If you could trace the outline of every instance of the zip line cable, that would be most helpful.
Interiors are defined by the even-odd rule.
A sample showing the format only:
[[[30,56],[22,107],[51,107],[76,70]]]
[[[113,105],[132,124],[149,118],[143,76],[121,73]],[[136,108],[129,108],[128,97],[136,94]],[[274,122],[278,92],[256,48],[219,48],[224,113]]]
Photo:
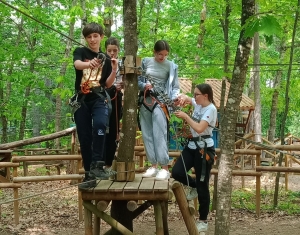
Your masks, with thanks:
[[[2,0],[0,0],[0,2],[1,2],[7,6],[26,16],[31,19],[38,23],[59,34],[62,36],[63,36],[77,44],[85,47],[87,46],[77,41],[65,34],[50,26],[46,24],[32,16],[21,10],[6,2]]]
[[[75,40],[67,35],[56,29],[48,25],[34,17],[21,10],[14,6],[2,0],[0,0],[0,2],[22,14],[33,20],[38,23],[42,25],[68,39],[75,43],[84,47],[88,48],[87,46]],[[224,64],[211,63],[207,64],[203,63],[193,63],[191,64],[184,64],[185,66],[189,65],[190,66],[194,66],[198,65],[203,66],[224,66]],[[289,64],[277,64],[265,63],[261,63],[259,64],[248,64],[248,66],[289,66]],[[297,64],[291,64],[296,66],[300,66],[300,63],[295,63]],[[234,64],[228,64],[228,66],[234,66]],[[179,66],[182,63],[178,63]]]

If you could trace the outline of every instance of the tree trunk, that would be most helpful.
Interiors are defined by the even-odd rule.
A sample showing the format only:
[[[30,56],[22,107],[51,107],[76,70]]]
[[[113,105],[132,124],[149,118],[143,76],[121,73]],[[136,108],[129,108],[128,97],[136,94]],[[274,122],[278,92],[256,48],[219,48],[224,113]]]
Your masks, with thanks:
[[[235,132],[237,117],[241,100],[243,89],[245,83],[249,56],[252,43],[252,38],[244,37],[244,29],[241,30],[238,45],[236,52],[234,67],[232,76],[232,80],[229,92],[225,111],[221,121],[221,147],[222,145],[219,169],[219,174],[217,188],[218,186],[216,219],[215,234],[218,235],[228,235],[230,228],[230,217],[231,201],[232,181],[233,159],[235,144]],[[242,4],[241,25],[244,26],[246,20],[254,15],[255,11],[255,0],[243,0]]]
[[[280,90],[279,86],[281,82],[282,76],[282,69],[278,70],[277,69],[273,83],[274,93],[273,91],[271,108],[270,117],[270,122],[268,132],[268,141],[273,142],[275,138],[276,128],[276,124],[277,110],[278,104],[279,88]],[[282,62],[285,55],[286,50],[285,43],[286,39],[284,36],[281,40],[279,48],[279,64]]]
[[[294,47],[296,34],[299,15],[300,0],[298,0],[296,11],[294,24],[290,52],[290,58],[288,72],[286,81],[285,100],[285,107],[283,115],[281,122],[280,136],[281,140],[281,145],[284,145],[285,131],[286,121],[289,109],[289,102],[290,98],[289,97],[290,81],[292,69],[293,60],[294,52]],[[274,207],[277,207],[278,203],[278,199],[279,185],[280,172],[279,171],[276,175],[275,187],[274,196]],[[278,161],[278,165],[281,166],[282,164],[283,158],[283,154],[281,151]]]
[[[107,38],[111,37],[111,27],[113,23],[113,22],[114,0],[106,0],[104,4],[105,9],[104,14],[104,19],[105,31],[105,35]],[[102,7],[100,4],[100,8]]]
[[[254,80],[254,97],[255,101],[254,120],[254,125],[255,141],[257,142],[261,142],[261,105],[260,86],[260,67],[259,65],[260,61],[259,42],[259,34],[255,33],[253,41],[254,57],[254,64],[255,64],[254,68],[254,72],[253,76]]]
[[[224,114],[225,97],[226,89],[226,84],[227,78],[228,80],[227,74],[229,74],[229,68],[228,66],[230,57],[229,36],[229,17],[231,12],[231,8],[229,0],[226,0],[226,8],[224,14],[224,19],[220,19],[223,31],[224,39],[224,65],[223,70],[225,74],[225,78],[224,76],[222,80],[221,92],[221,96],[220,103],[219,112],[221,119]],[[217,187],[218,179],[218,175],[214,175],[214,188],[213,195],[212,210],[216,210],[217,206],[217,191],[218,191]],[[220,156],[219,154],[216,163],[217,168],[218,168],[220,160]],[[220,135],[218,135],[218,143],[220,143]],[[219,125],[221,121],[222,120],[218,120]],[[222,148],[221,144],[219,147]],[[218,127],[220,130],[220,125]]]
[[[137,122],[137,96],[138,92],[137,77],[137,73],[127,73],[128,69],[125,66],[125,86],[124,101],[122,123],[123,123],[122,128],[120,135],[120,142],[117,159],[118,162],[123,162],[127,163],[133,161]],[[137,21],[136,0],[123,0],[124,22],[124,42],[125,56],[132,55],[135,59],[137,50]],[[118,220],[121,218],[116,219],[120,222],[127,228],[132,231],[133,229],[133,219],[126,206],[128,201],[112,201],[111,214],[116,216],[121,214],[119,209],[122,208],[122,221]],[[112,228],[109,234],[112,235],[119,235],[120,233],[116,230]]]
[[[28,101],[31,89],[31,87],[29,84],[25,89],[24,95],[24,99],[23,104],[21,110],[21,118],[19,130],[19,140],[23,140],[25,135],[25,126],[27,113],[27,109]],[[30,69],[30,70],[33,74],[34,64],[31,64]]]
[[[259,34],[257,31],[254,36],[253,42],[254,58],[254,76],[253,74],[254,82],[254,97],[255,101],[254,120],[254,125],[255,141],[257,142],[261,142],[262,135],[261,134],[261,106],[260,85],[260,65],[259,67],[260,61],[260,53],[259,48],[260,50],[259,41]],[[256,3],[256,14],[258,14],[258,6]]]
[[[161,6],[161,0],[156,0],[157,7],[156,8],[156,14],[155,23],[153,31],[154,36],[153,39],[154,41],[153,43],[154,45],[157,40],[157,33],[159,26],[159,21]]]

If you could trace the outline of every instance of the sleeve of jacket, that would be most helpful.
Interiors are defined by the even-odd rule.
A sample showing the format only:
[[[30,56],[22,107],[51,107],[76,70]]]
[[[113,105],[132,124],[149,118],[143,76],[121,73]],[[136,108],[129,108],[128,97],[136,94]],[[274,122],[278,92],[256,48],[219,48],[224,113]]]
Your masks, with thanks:
[[[142,67],[142,71],[143,69],[142,75],[138,76],[138,87],[140,91],[144,91],[144,87],[146,86],[146,80],[145,76],[146,64],[146,59],[145,57],[142,61],[141,65]]]
[[[180,92],[180,87],[178,75],[178,66],[174,63],[172,62],[173,67],[174,71],[174,78],[171,85],[172,87],[172,93],[171,91],[172,96],[172,100],[176,99]]]

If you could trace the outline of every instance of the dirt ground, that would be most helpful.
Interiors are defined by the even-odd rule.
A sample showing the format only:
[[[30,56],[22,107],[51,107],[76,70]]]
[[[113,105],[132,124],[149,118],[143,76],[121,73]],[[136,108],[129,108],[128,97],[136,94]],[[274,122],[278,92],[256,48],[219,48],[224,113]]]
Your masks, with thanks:
[[[68,182],[64,181],[57,181],[55,182],[27,183],[21,188],[19,197],[27,197],[27,198],[20,201],[19,209],[20,213],[20,225],[14,226],[13,207],[13,202],[1,205],[0,235],[84,235],[84,222],[78,222],[77,191],[77,187],[70,186]],[[266,235],[282,234],[295,235],[300,235],[300,215],[289,216],[281,212],[267,213],[262,213],[260,218],[256,218],[255,214],[242,210],[232,210],[230,235],[251,235],[255,234]],[[153,206],[134,220],[134,233],[140,235],[155,235],[155,224]],[[176,203],[169,203],[168,219],[169,235],[183,235],[188,234],[186,227],[178,207]],[[300,191],[299,175],[291,175],[289,178],[289,189],[295,191]],[[0,191],[0,203],[7,202],[13,198],[13,191],[10,189],[3,189],[2,195]],[[273,175],[268,177],[262,177],[262,187],[273,187],[274,181]],[[215,217],[214,212],[210,213],[209,229],[206,235],[213,235],[214,231]],[[254,189],[255,183],[254,177],[245,177],[245,187]],[[241,188],[241,177],[234,177],[233,184],[235,188]],[[103,220],[101,223],[101,234],[103,234],[110,228]],[[281,178],[281,187],[283,187],[284,178]],[[52,191],[52,192],[39,195],[36,194]],[[57,191],[57,189],[65,188],[62,190]],[[28,195],[35,195],[33,198]],[[214,181],[212,177],[211,183]]]

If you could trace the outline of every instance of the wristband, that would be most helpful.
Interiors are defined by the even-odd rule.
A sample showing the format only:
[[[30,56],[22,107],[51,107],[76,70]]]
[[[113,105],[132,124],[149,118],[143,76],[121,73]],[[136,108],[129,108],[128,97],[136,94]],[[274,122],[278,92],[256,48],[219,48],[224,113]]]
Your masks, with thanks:
[[[117,72],[117,70],[112,69],[112,72]]]

